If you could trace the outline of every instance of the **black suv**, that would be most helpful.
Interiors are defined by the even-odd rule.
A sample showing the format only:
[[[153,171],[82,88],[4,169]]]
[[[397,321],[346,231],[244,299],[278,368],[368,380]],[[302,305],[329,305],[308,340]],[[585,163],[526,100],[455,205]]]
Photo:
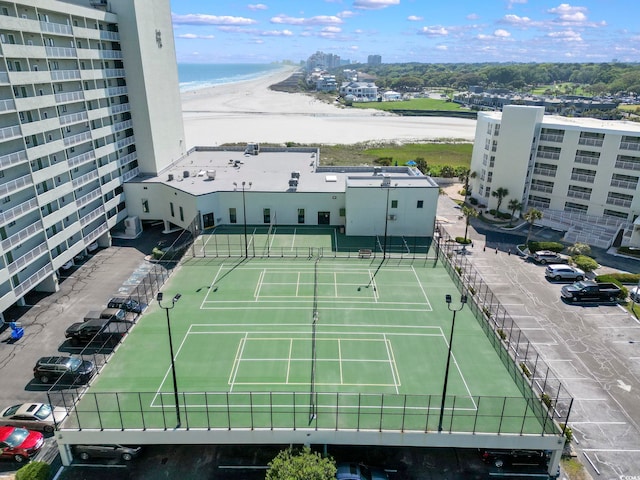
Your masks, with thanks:
[[[85,383],[95,374],[96,370],[95,364],[91,361],[86,361],[76,357],[60,356],[54,356],[50,357],[43,357],[39,359],[33,369],[34,377],[44,383],[50,383],[61,378],[67,378],[72,380],[72,384],[79,383]]]
[[[500,468],[504,466],[523,466],[527,465],[542,466],[546,466],[549,459],[548,452],[536,450],[480,450],[482,460],[486,463],[493,463],[496,467]]]
[[[139,314],[145,309],[147,305],[143,303],[140,303],[136,300],[132,298],[118,297],[113,297],[108,301],[107,308],[115,308],[122,309],[128,312],[131,312]]]
[[[79,345],[82,343],[88,343],[98,334],[99,334],[110,321],[111,320],[96,318],[98,319],[93,319],[83,322],[77,322],[68,327],[65,332],[65,337],[70,339],[72,345]]]

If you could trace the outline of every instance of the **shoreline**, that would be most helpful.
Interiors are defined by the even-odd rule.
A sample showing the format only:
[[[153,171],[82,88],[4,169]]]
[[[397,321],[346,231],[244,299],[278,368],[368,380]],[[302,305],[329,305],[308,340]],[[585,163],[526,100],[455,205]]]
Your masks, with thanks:
[[[179,96],[187,95],[191,93],[223,86],[239,84],[263,80],[270,77],[279,78],[279,76],[287,72],[289,73],[285,78],[289,77],[292,73],[300,68],[290,65],[282,65],[278,68],[273,70],[263,72],[249,78],[243,78],[236,80],[210,84],[205,84],[192,88],[184,89],[180,88]]]
[[[254,142],[284,144],[288,142],[307,144],[352,144],[375,141],[402,143],[415,142],[419,143],[445,139],[474,142],[476,120],[447,117],[401,117],[374,109],[352,109],[329,104],[303,93],[288,93],[269,90],[269,86],[286,79],[300,67],[289,66],[282,69],[254,79],[222,84],[181,93],[186,146],[190,148],[196,146],[214,146],[227,143],[247,143]]]

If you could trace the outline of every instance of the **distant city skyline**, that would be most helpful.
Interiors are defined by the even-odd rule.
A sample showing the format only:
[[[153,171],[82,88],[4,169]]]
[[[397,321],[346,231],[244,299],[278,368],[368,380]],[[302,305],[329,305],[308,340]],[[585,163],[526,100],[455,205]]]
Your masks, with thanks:
[[[307,0],[300,2],[289,0],[268,0],[240,2],[233,0],[171,0],[178,63],[265,63],[288,60],[298,63],[317,51],[334,54],[357,63],[366,63],[369,55],[381,55],[382,63],[527,62],[640,62],[640,3],[635,0],[583,0],[573,4],[547,0],[453,0],[445,2],[432,2],[424,0]]]

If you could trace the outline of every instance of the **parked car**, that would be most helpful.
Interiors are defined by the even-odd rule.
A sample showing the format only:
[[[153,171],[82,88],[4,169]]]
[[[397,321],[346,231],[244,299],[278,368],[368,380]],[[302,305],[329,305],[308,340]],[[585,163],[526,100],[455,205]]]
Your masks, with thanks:
[[[147,304],[138,302],[138,301],[132,298],[122,297],[112,297],[108,302],[107,307],[125,310],[125,311],[139,314],[142,313],[147,306]]]
[[[92,320],[103,319],[108,320],[113,322],[117,322],[126,321],[126,311],[120,308],[107,308],[101,311],[91,311],[86,314],[84,318],[85,322]]]
[[[74,267],[74,263],[73,260],[69,260],[60,267],[61,269],[65,271],[69,270]]]
[[[55,429],[56,425],[62,422],[67,417],[67,410],[62,407],[54,407],[50,405],[42,403],[26,403],[10,406],[2,410],[0,414],[0,425],[6,425],[27,428],[34,430],[40,430],[51,434]]]
[[[572,302],[579,301],[607,301],[614,302],[622,290],[614,283],[600,282],[601,283],[592,280],[582,280],[569,285],[563,286],[561,290],[561,297]]]
[[[77,357],[61,356],[40,357],[33,369],[34,377],[44,383],[50,383],[59,379],[64,378],[71,380],[74,383],[85,383],[96,373],[96,365],[91,361],[87,361]]]
[[[555,281],[564,280],[579,281],[585,279],[585,272],[579,268],[567,265],[548,265],[545,270],[545,276],[550,279],[557,280]]]
[[[637,286],[632,288],[629,291],[629,296],[631,300],[637,303],[640,302],[640,287]]]
[[[549,458],[548,454],[544,451],[532,450],[480,450],[482,460],[486,463],[491,463],[500,469],[504,466],[523,466],[530,465],[543,466],[547,465]]]
[[[533,253],[533,259],[537,262],[543,265],[548,264],[565,264],[569,262],[570,258],[569,256],[558,253],[548,250],[543,250]]]
[[[362,464],[354,463],[339,463],[336,465],[337,469],[336,480],[388,480],[389,478],[385,471],[377,468],[373,468]]]
[[[93,242],[87,246],[86,249],[89,253],[94,252],[97,250],[98,250],[99,246],[97,242]]]
[[[92,319],[81,322],[76,322],[66,329],[65,335],[71,342],[71,344],[75,346],[89,343],[114,346],[122,339],[133,325],[133,322],[123,321],[114,321],[98,318],[100,319]]]
[[[44,438],[42,433],[28,430],[23,428],[10,426],[0,426],[0,456],[3,458],[9,458],[18,463],[26,462],[40,450],[44,443]]]
[[[74,454],[84,461],[94,458],[101,458],[120,459],[124,461],[129,461],[138,456],[141,450],[141,447],[135,446],[126,446],[114,444],[112,445],[75,445],[72,449]]]

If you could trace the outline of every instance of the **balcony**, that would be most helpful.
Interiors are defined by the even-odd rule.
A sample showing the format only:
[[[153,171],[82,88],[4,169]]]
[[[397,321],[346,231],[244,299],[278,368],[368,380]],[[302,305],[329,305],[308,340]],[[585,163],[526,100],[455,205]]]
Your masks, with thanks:
[[[108,230],[108,226],[107,226],[106,222],[99,226],[87,235],[84,238],[85,245],[89,245],[91,243]]]
[[[599,161],[599,157],[595,157],[579,155],[575,155],[575,162],[578,163],[592,165],[598,165]]]
[[[580,138],[578,142],[579,145],[584,145],[596,147],[601,147],[603,144],[603,139],[584,138]]]
[[[33,181],[30,174],[15,179],[8,182],[0,185],[0,196],[5,196],[10,195],[15,192],[21,190],[25,188],[33,185]]]
[[[22,151],[16,152],[10,154],[4,155],[0,157],[0,168],[6,168],[11,166],[20,164],[28,161],[26,152],[23,149]]]
[[[554,188],[550,186],[538,185],[532,184],[530,188],[531,191],[534,191],[548,193],[552,193],[553,189]]]
[[[21,130],[19,125],[15,125],[10,127],[0,128],[0,141],[4,141],[22,137]]]
[[[536,174],[551,177],[555,177],[556,175],[557,170],[555,169],[538,168],[534,168],[534,169],[533,173]]]
[[[69,168],[73,168],[78,167],[84,164],[92,161],[96,159],[95,153],[92,149],[91,151],[69,158],[68,161]]]
[[[9,76],[7,72],[5,71],[0,71],[0,83],[9,83]]]
[[[83,228],[84,227],[92,221],[101,216],[104,216],[105,212],[104,207],[105,206],[101,205],[100,206],[96,208],[88,214],[80,218],[80,224]]]
[[[125,120],[127,121],[120,122],[113,125],[113,131],[118,132],[128,129],[133,127],[133,121],[131,120]]]
[[[76,49],[72,47],[56,47],[46,46],[46,53],[48,57],[57,58],[76,58],[77,56]]]
[[[137,159],[137,152],[133,152],[120,158],[118,158],[117,162],[117,166],[120,168],[124,167],[127,164]]]
[[[64,24],[54,23],[50,22],[46,22],[40,21],[40,27],[42,32],[58,34],[59,35],[66,35],[70,36],[74,34],[73,33],[71,26]]]
[[[128,93],[128,88],[125,86],[122,86],[118,87],[114,87],[108,88],[105,90],[107,96],[114,96],[127,95]]]
[[[36,222],[30,225],[4,240],[0,244],[3,250],[7,251],[17,245],[22,243],[37,234],[43,231],[43,226],[41,220],[37,220]]]
[[[15,295],[19,297],[36,286],[45,278],[50,275],[54,273],[53,268],[50,264],[47,264],[14,288]]]
[[[102,193],[100,188],[96,188],[96,189],[85,195],[76,199],[76,204],[78,208],[79,209],[94,200],[101,197]]]
[[[635,182],[619,180],[612,179],[610,185],[611,186],[613,187],[617,187],[625,189],[635,190],[637,186],[637,181]]]
[[[590,200],[591,193],[587,192],[583,192],[570,190],[567,193],[567,197],[575,198],[579,199]]]
[[[572,173],[571,178],[571,180],[580,181],[580,182],[589,183],[594,183],[595,179],[595,175],[590,175],[578,174]]]
[[[65,115],[59,117],[60,125],[68,125],[82,122],[88,120],[88,115],[86,111],[79,112]]]
[[[560,156],[560,154],[555,152],[537,151],[536,156],[536,158],[550,159],[553,160],[559,160]]]
[[[67,70],[54,70],[50,71],[52,81],[75,80],[81,78],[80,70],[74,69]]]
[[[15,110],[15,101],[12,99],[3,99],[5,100],[0,100],[0,112],[13,111]]]
[[[137,167],[123,174],[121,177],[123,183],[131,179],[136,177],[139,173],[139,167]]]
[[[13,275],[27,266],[32,262],[37,259],[41,256],[48,253],[48,248],[46,242],[43,242],[35,248],[31,250],[27,253],[19,258],[15,261],[9,264],[7,268],[10,274]]]
[[[620,145],[620,149],[636,151],[640,151],[640,143],[632,142],[621,142]]]
[[[541,141],[545,141],[557,143],[562,143],[563,141],[563,135],[547,134],[542,134],[541,133],[540,138]]]
[[[130,104],[128,103],[122,103],[124,104],[113,105],[109,107],[109,111],[111,115],[115,115],[116,114],[130,111]]]
[[[132,136],[126,137],[125,139],[121,140],[116,143],[116,147],[118,150],[135,143],[135,138],[132,134]]]
[[[606,203],[606,204],[611,205],[627,208],[631,208],[632,200],[623,199],[617,198],[607,198]]]
[[[65,147],[69,147],[72,146],[89,141],[92,139],[91,135],[91,131],[87,131],[85,132],[68,137],[66,137],[63,139]]]
[[[615,163],[615,168],[618,168],[628,170],[640,170],[640,162],[630,162],[617,160]]]
[[[125,70],[123,69],[105,69],[104,72],[105,77],[110,78],[116,78],[125,77]]]
[[[57,104],[64,103],[68,103],[82,101],[84,100],[84,92],[80,90],[78,91],[62,93],[55,94],[55,100]]]
[[[98,178],[98,172],[95,170],[92,171],[78,178],[74,179],[73,178],[72,184],[74,189],[78,189],[77,188],[85,185]]]

